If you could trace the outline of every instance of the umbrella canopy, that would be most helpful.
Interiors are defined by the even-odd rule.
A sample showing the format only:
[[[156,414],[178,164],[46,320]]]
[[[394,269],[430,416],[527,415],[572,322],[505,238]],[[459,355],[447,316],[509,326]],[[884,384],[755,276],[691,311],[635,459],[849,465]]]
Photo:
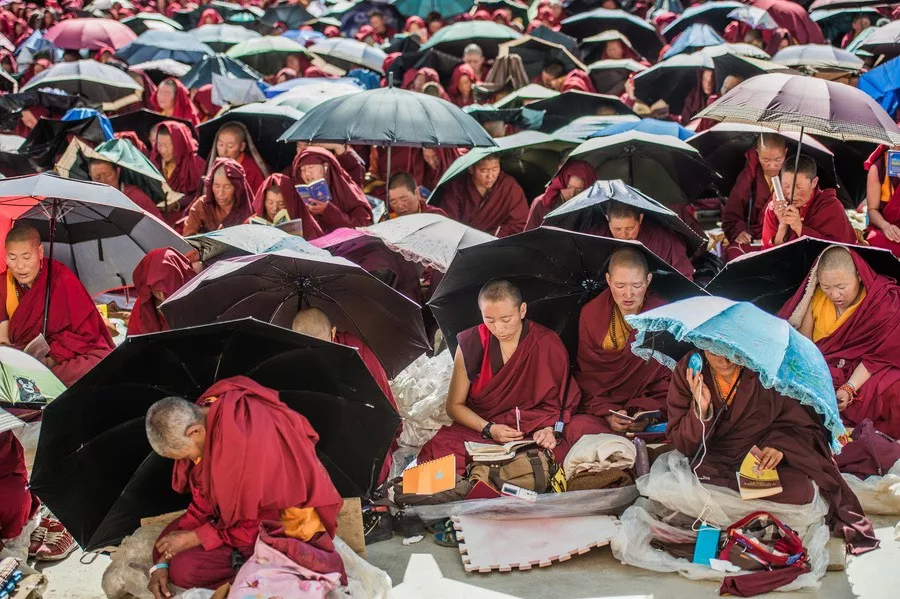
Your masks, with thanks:
[[[358,67],[366,68],[380,74],[384,74],[383,65],[387,55],[381,50],[353,39],[341,38],[331,38],[318,42],[310,47],[309,51],[327,62],[344,70],[348,70]]]
[[[385,87],[339,97],[328,100],[313,108],[282,136],[278,141],[295,141],[349,143],[419,147],[452,147],[495,146],[494,141],[474,119],[455,105],[435,97],[391,87]]]
[[[477,120],[483,126],[491,121],[507,123],[520,130],[525,131],[537,130],[543,122],[543,112],[523,107],[517,108],[506,108],[498,109],[491,105],[472,104],[462,108],[465,112]]]
[[[728,263],[725,267],[706,287],[710,293],[737,301],[748,301],[770,314],[776,314],[801,286],[821,253],[830,246],[842,244],[808,237],[804,237],[766,250],[747,254]],[[900,281],[900,261],[889,251],[879,248],[855,245],[850,247],[856,252],[878,273]]]
[[[687,225],[672,211],[661,204],[620,180],[600,180],[570,200],[565,202],[547,215],[543,221],[545,225],[558,227],[563,229],[584,231],[595,230],[597,226],[608,222],[606,210],[610,202],[614,201],[631,206],[637,209],[647,218],[654,220],[665,228],[677,232],[685,241],[689,255],[694,255],[698,249],[706,243],[706,239],[702,237]]]
[[[269,253],[281,250],[290,250],[297,253],[304,253],[321,257],[329,257],[329,253],[312,245],[300,236],[293,235],[277,227],[271,227],[248,224],[243,224],[185,238],[187,242],[198,251],[201,261],[207,266],[215,261],[242,256]]]
[[[524,36],[514,40],[501,44],[499,52],[511,55],[515,54],[521,56],[524,68],[529,79],[534,79],[540,76],[543,67],[550,63],[555,62],[561,64],[567,72],[574,69],[587,70],[586,66],[567,49],[563,46],[530,36]]]
[[[767,11],[762,8],[754,6],[742,6],[731,11],[728,15],[728,17],[742,23],[749,25],[752,29],[761,30],[773,30],[780,27],[773,17]]]
[[[463,13],[469,10],[472,6],[471,0],[391,0],[392,5],[403,15],[412,16],[418,16],[424,19],[433,13],[437,13],[446,17],[452,17]]]
[[[651,356],[670,368],[693,347],[714,353],[757,373],[763,386],[795,399],[814,410],[823,417],[825,427],[831,432],[831,444],[835,453],[840,451],[839,437],[846,434],[840,417],[827,363],[815,344],[790,326],[786,321],[765,313],[752,304],[709,296],[688,298],[638,315],[626,316],[626,321],[637,330],[631,351],[646,358]]]
[[[860,72],[864,65],[863,60],[851,53],[827,44],[808,44],[802,45],[789,46],[779,51],[772,57],[772,61],[786,66],[793,67],[806,72],[814,73],[818,71],[839,70],[843,71]]]
[[[653,119],[643,119],[637,122],[630,122],[613,124],[606,128],[590,136],[591,137],[607,137],[630,131],[636,131],[649,134],[665,136],[672,136],[684,141],[694,136],[695,132],[688,129],[672,121],[664,121]]]
[[[59,48],[71,50],[79,50],[83,49],[96,50],[104,46],[117,49],[127,45],[136,39],[135,33],[125,25],[115,20],[91,18],[75,18],[61,21],[52,26],[44,35],[44,39],[52,43]]]
[[[632,59],[620,59],[618,60],[602,60],[589,65],[587,70],[592,82],[599,93],[619,95],[625,91],[625,83],[630,77],[647,69],[648,67]]]
[[[880,28],[875,26],[870,26],[861,32],[847,45],[846,50],[858,56],[865,57],[872,57],[873,55],[871,51],[861,49],[861,45],[876,31]]]
[[[799,73],[786,66],[770,61],[728,52],[715,52],[711,57],[715,78],[715,85],[717,90],[721,90],[727,77],[731,75],[738,76],[745,80],[765,73],[780,72],[794,74]]]
[[[574,90],[570,90],[546,99],[536,101],[528,105],[528,109],[545,111],[541,129],[544,133],[554,131],[568,124],[580,116],[613,115],[630,115],[635,113],[617,96],[596,94]]]
[[[406,259],[441,272],[446,271],[459,250],[492,241],[495,237],[446,217],[436,214],[419,213],[391,219],[365,228],[365,233],[378,237],[390,249],[399,253]]]
[[[154,12],[140,12],[134,16],[123,19],[121,24],[128,26],[137,36],[149,30],[171,30],[180,31],[183,29],[181,25],[175,21],[161,14]]]
[[[58,155],[64,151],[69,136],[77,137],[89,143],[101,143],[106,141],[108,131],[104,130],[104,126],[99,116],[95,115],[84,119],[65,121],[45,118],[41,118],[18,150],[18,154],[31,160],[31,168],[26,175],[37,171],[52,169]]]
[[[54,250],[46,254],[67,265],[76,275],[91,295],[110,289],[132,284],[132,273],[138,262],[152,249],[171,247],[185,254],[191,249],[184,240],[163,222],[145,213],[121,192],[107,185],[62,178],[56,175],[44,174],[0,180],[0,206],[31,206],[17,219],[36,227],[45,243],[50,240],[51,223],[55,221]]]
[[[870,96],[890,115],[896,115],[900,107],[900,56],[888,61],[865,73],[859,79],[858,88]]]
[[[290,30],[297,29],[315,17],[303,5],[297,4],[283,4],[279,6],[273,6],[265,10],[264,16],[259,20],[265,24],[271,26],[278,22],[282,23]]]
[[[525,2],[520,2],[516,0],[476,0],[474,6],[470,8],[469,12],[472,16],[480,9],[489,10],[492,14],[499,9],[508,9],[512,14],[513,19],[518,18],[522,20],[523,25],[528,25],[530,20],[529,13],[529,8]]]
[[[490,155],[500,157],[501,168],[504,172],[515,178],[523,188],[527,198],[535,197],[541,193],[556,171],[560,154],[570,150],[579,144],[578,140],[532,131],[526,131],[496,139],[497,146],[492,148],[476,148],[459,157],[450,165],[434,188],[428,202],[432,205],[440,205],[444,190],[450,181],[467,174],[468,168]]]
[[[492,105],[496,108],[515,108],[522,107],[525,102],[546,99],[558,96],[560,92],[547,88],[542,85],[532,83],[525,86],[514,91]]]
[[[285,59],[291,55],[298,55],[311,58],[310,54],[303,45],[282,36],[265,36],[246,40],[231,47],[226,54],[233,58],[239,59],[251,67],[266,75],[274,75],[285,66]]]
[[[841,8],[816,10],[809,13],[810,19],[819,25],[823,31],[823,35],[837,44],[841,43],[841,38],[852,29],[853,20],[860,16],[868,17],[871,24],[876,23],[883,16],[873,7],[857,7],[855,8]]]
[[[342,258],[316,256],[285,250],[223,260],[211,266],[166,300],[160,307],[173,329],[252,316],[288,328],[299,309],[314,307],[322,309],[338,329],[357,335],[377,356],[391,379],[429,349],[425,335],[420,306],[385,284],[358,266]]]
[[[640,54],[632,45],[630,40],[618,31],[610,30],[605,31],[582,40],[580,44],[580,48],[582,52],[582,56],[585,62],[592,62],[601,60],[603,52],[607,43],[611,41],[618,41],[635,55],[640,58]]]
[[[695,24],[702,24],[710,26],[713,30],[721,33],[733,18],[729,13],[744,6],[741,2],[726,0],[724,1],[714,1],[692,6],[684,10],[678,18],[663,29],[662,33],[666,40],[670,42],[677,36]]]
[[[637,74],[634,79],[635,96],[650,106],[662,98],[668,103],[672,114],[680,115],[683,110],[685,99],[698,84],[698,70],[702,68],[714,68],[711,58],[699,52],[691,54],[680,54],[664,60]]]
[[[194,126],[190,121],[173,117],[168,117],[158,112],[151,111],[143,108],[142,109],[125,113],[110,117],[109,119],[113,126],[113,130],[117,132],[126,131],[134,131],[140,140],[141,140],[150,148],[153,144],[151,137],[151,132],[158,124],[164,121],[171,120],[183,123],[188,126],[193,134]]]
[[[372,0],[339,0],[330,4],[326,16],[339,18],[339,25],[342,35],[352,38],[357,33],[361,26],[368,23],[370,15],[375,9],[382,13],[386,26],[398,31],[403,29],[404,18],[394,6],[385,2]]]
[[[897,56],[900,52],[900,21],[893,21],[872,32],[863,43],[859,45],[860,49],[868,51],[875,55],[884,55],[890,57]]]
[[[694,24],[689,27],[673,41],[669,48],[660,56],[664,60],[683,53],[696,51],[701,48],[720,45],[726,41],[709,26],[704,24]]]
[[[696,149],[684,142],[672,137],[630,131],[622,134],[590,139],[579,146],[569,155],[569,160],[583,160],[595,167],[599,179],[620,179],[666,206],[674,205],[694,199],[719,177],[704,160]]]
[[[129,66],[128,70],[132,72],[139,71],[146,73],[151,80],[157,85],[170,76],[178,78],[182,77],[190,71],[192,67],[189,65],[167,58],[167,59],[154,60]]]
[[[280,143],[275,141],[303,116],[302,113],[288,106],[278,106],[265,103],[251,103],[228,111],[200,125],[198,129],[199,134],[198,155],[205,156],[211,151],[219,128],[224,124],[235,121],[245,125],[251,138],[265,161],[274,171],[279,171],[291,165],[297,149],[293,144]]]
[[[139,36],[132,42],[118,51],[116,56],[129,64],[135,64],[168,58],[183,63],[192,65],[198,62],[205,56],[214,54],[213,50],[193,36],[191,32],[150,30]]]
[[[255,31],[246,28],[242,26],[223,23],[218,24],[209,24],[201,26],[190,32],[200,41],[206,44],[216,52],[225,52],[233,46],[242,42],[252,39],[260,38],[262,36]]]
[[[465,46],[471,43],[478,44],[487,59],[498,57],[500,45],[505,42],[517,39],[522,35],[510,27],[491,21],[472,20],[459,22],[441,28],[438,32],[431,36],[427,42],[421,46],[421,50],[437,49],[457,57],[462,57]]]
[[[451,265],[429,303],[451,349],[455,351],[457,334],[482,322],[477,300],[480,289],[487,282],[494,279],[506,279],[518,286],[528,307],[528,317],[559,333],[571,354],[575,354],[580,310],[591,299],[603,291],[606,286],[605,277],[610,256],[617,248],[630,247],[643,251],[653,274],[650,290],[669,300],[704,294],[702,290],[639,243],[587,235],[549,227],[540,227],[529,231],[461,250]]]
[[[36,90],[42,88],[53,88],[60,89],[70,94],[78,94],[90,101],[100,103],[115,102],[144,89],[126,73],[115,67],[90,60],[80,60],[73,62],[58,63],[42,71],[34,77],[23,87],[21,91]]]
[[[173,462],[153,453],[145,433],[145,414],[151,405],[166,396],[180,396],[195,402],[212,383],[233,376],[246,376],[263,385],[279,391],[281,400],[307,418],[320,437],[316,450],[341,496],[366,496],[401,421],[353,348],[320,341],[263,323],[246,320],[127,338],[111,355],[46,408],[31,480],[32,489],[65,525],[85,551],[116,543],[140,525],[140,519],[185,508],[191,497],[173,492],[171,485]],[[316,376],[297,376],[297,372],[314,372]]]
[[[564,19],[561,23],[561,32],[580,39],[584,39],[602,31],[617,30],[627,37],[642,56],[655,60],[663,46],[663,40],[652,25],[636,16],[622,10],[615,10],[599,8]]]
[[[587,139],[599,131],[601,131],[610,126],[625,123],[637,123],[642,119],[633,113],[628,115],[598,116],[587,116],[577,118],[567,125],[553,132],[554,136],[582,141]]]
[[[262,75],[241,61],[224,54],[218,53],[205,56],[186,73],[181,76],[182,83],[189,89],[197,89],[204,85],[212,84],[213,74],[225,76],[234,79],[245,79],[257,81],[262,80]]]
[[[13,94],[0,95],[0,130],[14,130],[21,116],[21,112],[30,106],[42,106],[48,109],[51,114],[63,114],[72,108],[86,105],[85,100],[77,95],[71,95],[61,90],[50,88],[45,89],[33,89]]]
[[[23,352],[8,346],[1,346],[0,351],[0,408],[10,408],[42,410],[66,390],[65,385],[42,362]]]
[[[812,12],[824,9],[851,8],[862,6],[873,6],[883,4],[882,0],[816,0],[808,6],[808,10]]]
[[[816,78],[774,73],[754,77],[740,84],[698,114],[695,118],[708,118],[720,121],[758,124],[781,130],[802,130],[809,134],[836,138],[845,141],[864,141],[894,146],[900,143],[900,129],[889,115],[869,96],[857,89],[847,85]]]
[[[327,38],[323,33],[313,30],[289,30],[282,33],[281,35],[306,46],[327,39]],[[298,5],[288,5],[291,6],[300,6]]]
[[[297,84],[289,90],[280,94],[267,102],[273,105],[290,107],[302,112],[307,112],[316,106],[330,99],[352,94],[359,93],[363,91],[359,86],[351,83],[335,83],[330,80],[314,79],[305,84]]]
[[[703,157],[722,177],[718,187],[724,195],[728,195],[736,180],[746,163],[745,153],[756,143],[761,133],[772,133],[771,129],[761,126],[736,123],[719,123],[711,128],[691,138],[687,143],[697,149]],[[830,150],[811,136],[804,135],[802,142],[802,153],[811,157],[818,165],[818,174],[823,188],[835,188],[838,183],[834,155]],[[800,138],[798,133],[785,131],[778,133],[785,138],[791,154],[795,152]]]

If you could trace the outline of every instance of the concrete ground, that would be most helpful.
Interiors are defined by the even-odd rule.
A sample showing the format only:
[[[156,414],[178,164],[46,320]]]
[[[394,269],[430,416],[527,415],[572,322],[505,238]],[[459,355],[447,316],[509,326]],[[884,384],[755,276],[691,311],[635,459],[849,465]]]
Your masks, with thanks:
[[[403,546],[399,536],[368,547],[368,558],[371,563],[387,572],[396,586],[402,581],[410,556],[416,553],[428,553],[433,555],[445,577],[525,599],[552,598],[579,599],[647,595],[659,599],[691,599],[717,596],[718,584],[690,581],[677,574],[660,574],[622,565],[616,561],[608,547],[600,548],[562,563],[529,571],[483,574],[465,572],[458,550],[437,546],[428,538],[412,546]],[[883,544],[881,549],[851,560],[847,572],[829,572],[822,581],[822,588],[814,593],[774,593],[762,596],[771,599],[894,599],[900,595],[900,543],[894,539],[894,528],[897,518],[875,518],[876,531]],[[78,552],[62,562],[40,567],[51,580],[46,599],[106,599],[100,585],[102,574],[109,562],[107,556],[97,556],[92,563],[83,564],[94,556],[85,556]]]

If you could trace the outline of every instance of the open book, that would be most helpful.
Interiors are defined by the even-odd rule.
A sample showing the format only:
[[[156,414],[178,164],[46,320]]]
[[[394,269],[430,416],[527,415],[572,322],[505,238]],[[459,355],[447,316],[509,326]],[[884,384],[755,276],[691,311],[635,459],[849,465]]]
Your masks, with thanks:
[[[23,351],[27,354],[38,360],[42,360],[49,354],[50,350],[49,345],[43,335],[44,334],[38,334],[35,338],[26,345]]]
[[[273,226],[293,235],[303,236],[303,224],[301,218],[291,219],[286,209],[282,209],[276,214],[273,222],[269,222],[266,218],[255,215],[248,219],[249,224]]]
[[[306,185],[298,185],[294,188],[300,196],[304,203],[308,204],[312,201],[326,203],[330,201],[332,197],[326,181],[323,179],[318,179]]]
[[[661,418],[662,415],[660,410],[644,411],[638,412],[633,415],[629,415],[623,411],[615,411],[611,410],[608,412],[621,418],[635,423],[647,420],[648,421]]]
[[[536,444],[532,439],[524,439],[517,441],[512,441],[502,445],[490,443],[465,442],[465,447],[468,454],[472,457],[472,461],[477,462],[496,462],[514,458],[519,449]]]
[[[761,470],[759,466],[762,453],[755,445],[745,457],[738,472],[736,473],[739,490],[743,500],[758,499],[775,495],[783,491],[778,474],[776,469],[766,470]]]

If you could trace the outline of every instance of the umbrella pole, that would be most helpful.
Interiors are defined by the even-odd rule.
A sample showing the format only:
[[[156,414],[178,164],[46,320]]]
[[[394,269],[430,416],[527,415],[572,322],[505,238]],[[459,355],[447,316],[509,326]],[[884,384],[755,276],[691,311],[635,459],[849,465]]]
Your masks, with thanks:
[[[387,149],[386,177],[385,182],[385,197],[388,198],[388,188],[390,180],[391,174],[391,160],[392,146],[388,144]]]
[[[804,131],[804,129],[801,125],[797,146],[797,152],[795,158],[793,184],[791,190],[791,194],[789,202],[789,205],[793,205],[794,191],[796,184],[796,178],[799,166],[799,160],[801,152],[802,146],[802,142]]]
[[[46,339],[47,333],[51,292],[51,287],[53,268],[53,255],[55,235],[55,231],[57,214],[57,202],[55,199],[51,201],[51,217],[49,223],[49,252],[47,271],[47,280],[45,296],[42,334]]]

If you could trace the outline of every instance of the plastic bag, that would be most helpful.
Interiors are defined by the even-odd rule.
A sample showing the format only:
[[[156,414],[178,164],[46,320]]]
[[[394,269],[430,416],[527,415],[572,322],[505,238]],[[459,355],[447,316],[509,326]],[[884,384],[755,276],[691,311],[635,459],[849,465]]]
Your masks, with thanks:
[[[135,533],[124,539],[117,550],[111,554],[111,563],[104,572],[102,579],[101,586],[108,599],[121,599],[132,596],[138,599],[153,599],[152,593],[148,590],[149,578],[148,570],[152,565],[152,549],[159,535],[166,525],[160,523],[139,528]]]
[[[396,377],[390,384],[404,422],[399,441],[400,445],[414,449],[416,453],[442,426],[451,424],[451,420],[446,413],[446,398],[453,369],[453,360],[450,352],[446,350],[431,358],[423,355],[418,358]]]
[[[891,515],[900,515],[900,460],[888,472],[885,476],[870,476],[863,480],[852,474],[841,474],[858,498],[866,514]]]
[[[386,572],[370,564],[353,551],[342,539],[337,536],[334,540],[335,547],[343,561],[348,580],[348,586],[340,587],[331,591],[326,595],[327,599],[387,599],[392,587],[392,581]]]
[[[828,564],[827,544],[830,534],[824,519],[827,512],[827,504],[816,491],[813,502],[801,506],[782,504],[764,500],[742,501],[738,493],[729,489],[701,484],[690,469],[687,458],[675,451],[659,456],[648,474],[638,479],[637,487],[648,499],[642,498],[620,516],[621,526],[611,545],[614,556],[623,563],[658,572],[677,572],[689,579],[722,580],[725,574],[671,555],[650,546],[653,537],[674,538],[684,542],[694,542],[697,534],[690,528],[690,521],[697,518],[703,511],[705,522],[722,530],[753,511],[765,511],[770,512],[796,531],[801,538],[809,556],[810,572],[777,590],[782,591],[817,588]],[[687,515],[687,519],[682,518],[682,525],[674,525],[671,520],[679,514]]]
[[[616,513],[633,502],[639,496],[636,487],[633,485],[619,488],[539,494],[534,501],[507,496],[496,498],[454,502],[438,505],[418,506],[406,508],[407,512],[419,516],[422,520],[427,521],[462,515],[480,515],[498,519],[545,518],[579,516]]]

